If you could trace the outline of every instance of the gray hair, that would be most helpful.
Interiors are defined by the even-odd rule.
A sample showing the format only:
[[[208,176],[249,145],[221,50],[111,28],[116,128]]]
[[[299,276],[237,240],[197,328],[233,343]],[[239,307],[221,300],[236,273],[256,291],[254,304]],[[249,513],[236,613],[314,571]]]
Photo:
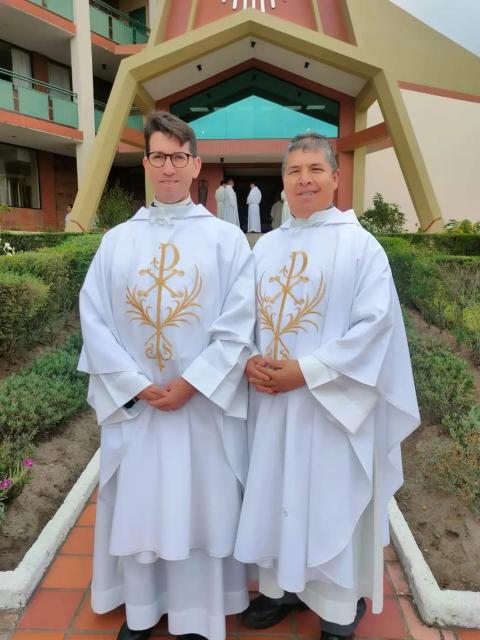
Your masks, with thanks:
[[[282,175],[284,175],[289,155],[296,150],[309,151],[323,150],[325,154],[325,157],[333,172],[337,171],[337,163],[333,149],[327,137],[324,136],[315,132],[300,133],[291,140],[284,154],[282,164]]]

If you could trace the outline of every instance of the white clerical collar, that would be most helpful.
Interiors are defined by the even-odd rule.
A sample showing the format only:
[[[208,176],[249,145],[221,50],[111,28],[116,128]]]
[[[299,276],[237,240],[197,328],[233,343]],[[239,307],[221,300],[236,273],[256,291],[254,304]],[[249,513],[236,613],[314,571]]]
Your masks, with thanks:
[[[326,212],[329,212],[336,207],[332,204],[324,210],[316,212],[312,214],[307,218],[299,218],[295,217],[293,213],[291,213],[290,228],[303,228],[312,226],[316,226],[322,222]]]
[[[162,222],[167,219],[184,217],[186,213],[190,210],[193,205],[192,198],[189,196],[182,201],[173,204],[160,202],[155,197],[149,208],[150,214],[150,218],[152,222]]]

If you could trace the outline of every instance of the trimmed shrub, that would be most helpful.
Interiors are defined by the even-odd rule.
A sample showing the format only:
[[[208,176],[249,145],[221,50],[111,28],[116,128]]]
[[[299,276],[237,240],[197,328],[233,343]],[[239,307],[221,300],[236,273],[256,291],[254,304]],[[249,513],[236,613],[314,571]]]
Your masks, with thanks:
[[[39,279],[28,274],[22,274],[11,272],[0,272],[0,355],[15,351],[23,346],[26,336],[34,337],[38,332],[38,327],[42,322],[46,310],[50,287]]]
[[[43,248],[57,246],[69,239],[73,239],[79,237],[79,233],[65,232],[19,232],[2,230],[0,234],[3,242],[9,242],[14,248],[16,252],[33,251]]]
[[[406,233],[396,236],[413,245],[442,252],[446,254],[462,256],[480,256],[480,234],[457,234],[453,233],[429,234],[419,233],[413,234]]]

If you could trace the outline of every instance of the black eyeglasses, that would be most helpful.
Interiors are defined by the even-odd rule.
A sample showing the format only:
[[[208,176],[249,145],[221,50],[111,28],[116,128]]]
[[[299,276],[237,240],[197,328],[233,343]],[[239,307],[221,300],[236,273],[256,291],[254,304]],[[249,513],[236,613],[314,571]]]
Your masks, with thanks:
[[[188,163],[190,158],[197,157],[193,155],[183,152],[176,152],[172,154],[165,153],[161,152],[153,151],[147,154],[148,160],[152,166],[158,168],[163,167],[167,159],[170,158],[172,165],[177,168],[182,168],[186,167]]]

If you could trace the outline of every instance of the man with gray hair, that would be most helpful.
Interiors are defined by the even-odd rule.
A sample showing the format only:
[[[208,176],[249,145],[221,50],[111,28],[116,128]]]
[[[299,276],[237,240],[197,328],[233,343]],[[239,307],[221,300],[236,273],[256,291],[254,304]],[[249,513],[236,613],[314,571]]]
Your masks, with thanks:
[[[234,555],[240,561],[257,564],[260,594],[242,616],[245,625],[259,629],[276,624],[291,611],[309,608],[321,617],[322,640],[351,637],[366,608],[365,598],[371,598],[373,614],[381,612],[383,605],[383,546],[389,543],[387,503],[403,482],[400,444],[420,423],[401,311],[387,259],[382,247],[358,222],[353,210],[342,212],[332,204],[339,179],[335,155],[326,137],[310,132],[293,139],[287,150],[282,167],[285,192],[292,215],[281,227],[262,237],[254,247],[257,293],[256,351],[247,363],[246,374],[251,384],[249,417],[250,465]]]

